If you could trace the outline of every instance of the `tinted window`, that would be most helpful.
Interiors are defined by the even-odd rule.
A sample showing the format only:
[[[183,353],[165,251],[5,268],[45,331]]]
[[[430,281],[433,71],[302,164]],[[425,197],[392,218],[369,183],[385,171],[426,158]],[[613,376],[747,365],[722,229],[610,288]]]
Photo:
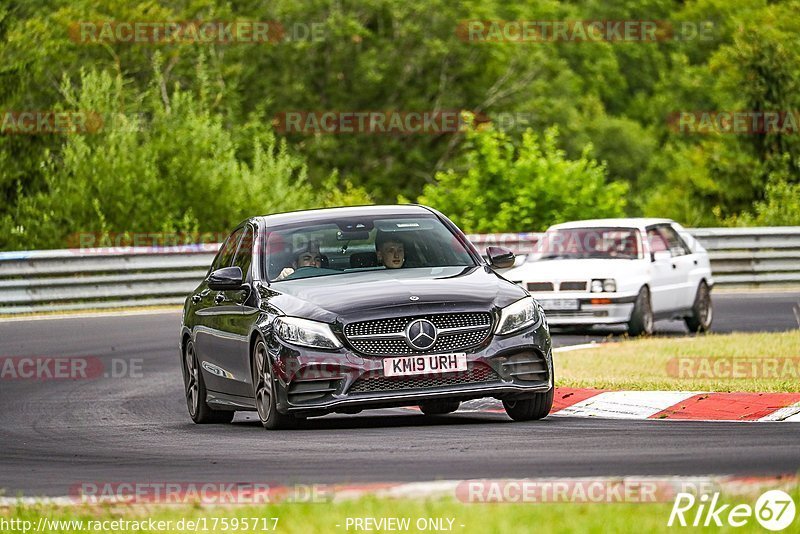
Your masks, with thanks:
[[[233,260],[233,265],[240,267],[246,280],[250,267],[252,258],[253,238],[252,228],[246,227],[243,237],[239,245],[238,250]]]
[[[244,231],[244,228],[239,228],[232,233],[226,240],[221,247],[212,265],[212,271],[225,267],[231,266],[232,261],[240,239]]]
[[[299,224],[270,229],[265,248],[268,277],[273,281],[343,274],[367,270],[386,271],[397,268],[435,268],[449,266],[474,266],[475,262],[460,241],[436,217],[363,217],[356,220],[342,220],[334,219],[307,225]]]

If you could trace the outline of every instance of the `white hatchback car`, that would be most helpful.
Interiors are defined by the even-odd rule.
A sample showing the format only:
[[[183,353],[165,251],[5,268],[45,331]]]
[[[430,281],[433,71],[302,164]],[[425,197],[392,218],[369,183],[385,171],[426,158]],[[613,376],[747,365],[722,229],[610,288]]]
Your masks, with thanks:
[[[504,277],[525,287],[541,304],[551,325],[603,325],[626,324],[630,335],[651,334],[655,319],[683,319],[691,332],[705,331],[710,328],[713,316],[710,292],[714,284],[707,252],[686,230],[674,221],[666,219],[633,218],[629,219],[602,219],[570,222],[551,226],[537,243],[534,253],[527,256],[524,263],[503,273]]]

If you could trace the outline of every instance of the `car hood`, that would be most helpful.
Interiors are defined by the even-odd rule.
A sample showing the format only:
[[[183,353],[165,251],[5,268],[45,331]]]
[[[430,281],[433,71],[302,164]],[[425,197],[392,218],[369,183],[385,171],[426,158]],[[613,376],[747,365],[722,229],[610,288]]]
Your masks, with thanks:
[[[331,323],[398,315],[409,315],[474,310],[489,310],[494,307],[503,307],[525,296],[526,292],[483,266],[469,267],[410,268],[392,271],[384,270],[368,271],[277,282],[269,286],[268,302],[283,313]]]
[[[541,260],[528,262],[518,267],[513,268],[504,273],[504,277],[510,280],[519,282],[538,281],[550,281],[557,282],[571,280],[589,280],[593,278],[613,278],[620,279],[640,273],[643,269],[642,260],[616,259],[555,259],[553,260]]]

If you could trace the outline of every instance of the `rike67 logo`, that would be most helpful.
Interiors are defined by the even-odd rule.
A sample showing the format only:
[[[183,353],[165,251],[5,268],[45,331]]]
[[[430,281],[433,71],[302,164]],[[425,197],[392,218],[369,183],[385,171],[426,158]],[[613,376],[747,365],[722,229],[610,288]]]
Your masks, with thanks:
[[[771,490],[762,494],[756,502],[755,507],[745,504],[738,504],[734,506],[720,503],[720,496],[718,492],[710,496],[706,494],[696,497],[689,493],[681,493],[677,494],[667,525],[671,526],[705,526],[724,526],[741,527],[747,524],[755,516],[756,521],[764,528],[773,531],[781,531],[791,525],[796,515],[795,503],[790,495],[780,490]]]

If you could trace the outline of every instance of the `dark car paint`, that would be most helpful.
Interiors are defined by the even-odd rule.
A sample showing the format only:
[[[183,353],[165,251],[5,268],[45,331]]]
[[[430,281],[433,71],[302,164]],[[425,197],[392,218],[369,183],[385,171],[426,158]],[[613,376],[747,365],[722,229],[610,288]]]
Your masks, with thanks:
[[[272,335],[272,323],[278,315],[296,316],[332,324],[333,331],[341,338],[343,325],[353,321],[400,316],[473,311],[491,311],[496,325],[500,309],[527,295],[527,291],[497,275],[483,260],[477,250],[451,221],[434,210],[420,206],[375,206],[371,207],[314,210],[254,218],[243,222],[236,229],[248,225],[255,231],[252,262],[244,277],[243,289],[220,291],[209,290],[206,278],[185,301],[181,334],[181,351],[187,339],[193,339],[208,392],[207,402],[218,409],[253,409],[251,354],[254,339],[260,336],[268,342],[277,380],[285,387],[292,376],[285,369],[296,369],[314,361],[338,361],[350,369],[374,369],[379,359],[361,356],[346,346],[335,352],[289,345]],[[385,269],[269,283],[264,275],[262,255],[265,234],[274,226],[301,221],[309,224],[332,217],[412,216],[432,213],[445,224],[470,253],[476,265],[468,267],[402,269],[388,277]],[[550,382],[545,388],[509,384],[501,392],[496,387],[485,393],[473,387],[449,392],[449,396],[489,396],[552,388],[552,366],[549,331],[541,319],[537,324],[510,336],[490,335],[486,343],[470,352],[470,360],[490,362],[490,358],[509,348],[527,346],[547,356]],[[279,411],[290,411],[284,390],[279,388]],[[320,409],[325,413],[348,403],[341,399]],[[371,399],[361,398],[357,405],[378,405],[381,394]],[[408,404],[407,400],[386,398],[385,403]],[[431,398],[444,396],[440,393],[420,397]]]

